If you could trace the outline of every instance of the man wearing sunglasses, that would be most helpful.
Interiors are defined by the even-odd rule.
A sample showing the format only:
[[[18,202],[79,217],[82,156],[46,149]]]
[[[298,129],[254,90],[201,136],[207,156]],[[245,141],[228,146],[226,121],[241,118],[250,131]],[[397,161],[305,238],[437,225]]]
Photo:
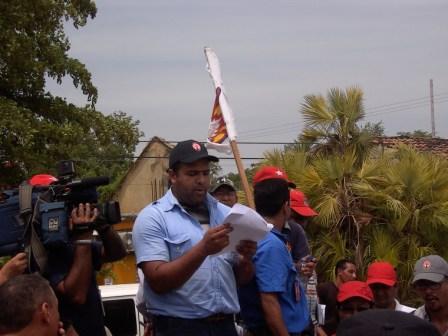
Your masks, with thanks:
[[[418,308],[413,314],[417,316],[433,323],[442,336],[448,336],[448,262],[438,255],[430,255],[420,258],[416,263],[414,269],[414,277],[412,283],[419,296],[425,301],[424,305]]]

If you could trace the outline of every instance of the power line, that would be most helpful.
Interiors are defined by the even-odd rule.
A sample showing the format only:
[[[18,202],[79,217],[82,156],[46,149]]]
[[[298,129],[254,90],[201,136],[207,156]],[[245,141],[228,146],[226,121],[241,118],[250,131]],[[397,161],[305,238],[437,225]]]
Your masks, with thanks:
[[[383,114],[394,113],[403,111],[416,108],[419,107],[429,106],[430,102],[429,101],[427,102],[415,103],[410,105],[402,106],[396,106],[398,107],[392,109],[368,114],[367,116],[374,116]],[[439,100],[435,100],[435,103],[439,103],[440,104],[448,102],[448,97]]]
[[[265,145],[269,144],[278,145],[289,145],[298,144],[295,142],[270,142],[252,141],[238,141],[238,144],[241,145]],[[178,143],[183,141],[184,140],[178,141],[172,141],[164,140],[164,142],[169,143]],[[151,140],[140,140],[139,143],[147,143],[151,142]],[[197,141],[200,143],[206,144],[205,143],[207,142],[201,141]],[[313,144],[311,143],[306,143],[304,142],[300,144]]]
[[[365,109],[366,118],[383,114],[393,113],[424,106],[430,103],[429,96],[405,100],[387,104],[380,105],[368,108]],[[293,123],[282,123],[267,127],[256,129],[239,131],[239,138],[251,139],[281,134],[287,134],[296,131],[301,124],[300,122],[295,122]],[[444,92],[434,95],[434,97],[438,97],[434,102],[440,104],[448,102],[448,92]],[[289,142],[285,143],[277,142],[260,142],[240,141],[239,144],[271,144],[275,145],[282,144],[296,144]],[[140,140],[139,143],[149,142],[152,140]],[[165,141],[169,143],[177,143],[180,141]]]
[[[289,123],[284,123],[273,126],[257,129],[250,130],[246,131],[240,131],[239,133],[241,134],[248,135],[252,133],[256,133],[279,128],[290,127],[291,125],[295,125],[299,126],[301,124],[298,122],[293,123],[287,122]]]
[[[427,96],[425,97],[415,98],[388,104],[381,105],[365,109],[366,111],[366,116],[373,116],[387,113],[392,112],[398,112],[407,109],[415,107],[420,107],[429,104],[429,97]],[[240,132],[240,136],[241,136],[247,139],[265,136],[268,135],[274,135],[284,133],[288,133],[294,131],[296,127],[300,126],[300,123],[282,123],[274,126]],[[438,97],[437,103],[445,103],[448,96],[448,92],[445,92],[434,95]]]
[[[410,99],[393,103],[386,104],[372,107],[366,108],[366,110],[370,111],[374,110],[381,109],[384,107],[385,107],[407,103],[416,101],[425,100],[425,99],[429,101],[430,97],[429,96],[425,96],[420,98]],[[434,97],[443,96],[447,96],[448,94],[448,92],[445,92],[441,93],[434,95]]]
[[[293,132],[297,134],[299,133],[299,129],[296,126],[288,128],[279,130],[266,131],[255,134],[249,135],[244,137],[245,140],[259,138],[263,138],[267,136],[282,135],[288,134]]]
[[[125,157],[117,159],[106,159],[94,157],[89,157],[89,159],[96,158],[100,161],[105,162],[124,162],[125,160],[134,159],[169,159],[169,157],[167,156],[128,156],[130,157]],[[264,159],[264,157],[241,157],[242,160],[259,160]],[[234,160],[234,158],[232,157],[218,157],[218,159],[223,160]],[[74,159],[72,160],[76,161],[80,161],[82,160]]]

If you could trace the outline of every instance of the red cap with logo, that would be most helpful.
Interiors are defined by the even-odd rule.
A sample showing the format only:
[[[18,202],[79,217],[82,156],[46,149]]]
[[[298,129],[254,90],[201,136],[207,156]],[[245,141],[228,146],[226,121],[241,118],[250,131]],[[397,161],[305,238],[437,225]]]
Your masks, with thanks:
[[[366,282],[358,281],[349,281],[342,284],[339,288],[337,299],[339,303],[355,297],[359,297],[371,302],[373,302],[373,294]]]
[[[310,207],[305,196],[300,190],[296,189],[291,189],[290,192],[290,205],[291,209],[298,213],[298,214],[302,216],[307,217],[317,216],[318,214],[315,210]]]
[[[281,179],[286,181],[290,187],[294,188],[296,187],[294,183],[290,181],[289,180],[285,171],[280,168],[272,166],[264,166],[259,169],[255,174],[253,178],[253,184],[254,186],[258,183],[265,180],[272,179]]]
[[[390,263],[382,261],[373,262],[373,263],[369,265],[367,272],[367,284],[369,285],[377,283],[383,284],[391,287],[394,286],[397,281],[397,277],[396,272],[394,268]]]
[[[57,182],[58,180],[57,178],[51,175],[47,174],[36,174],[38,175],[34,175],[29,181],[29,185],[30,184],[33,186],[48,186],[54,182]]]

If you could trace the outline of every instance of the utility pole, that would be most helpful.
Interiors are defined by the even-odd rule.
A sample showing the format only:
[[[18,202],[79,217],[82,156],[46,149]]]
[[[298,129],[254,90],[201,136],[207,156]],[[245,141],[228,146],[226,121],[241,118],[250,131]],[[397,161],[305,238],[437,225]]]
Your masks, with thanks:
[[[431,116],[432,138],[435,138],[436,134],[435,127],[434,106],[434,102],[433,87],[433,81],[434,80],[430,79],[430,104]]]

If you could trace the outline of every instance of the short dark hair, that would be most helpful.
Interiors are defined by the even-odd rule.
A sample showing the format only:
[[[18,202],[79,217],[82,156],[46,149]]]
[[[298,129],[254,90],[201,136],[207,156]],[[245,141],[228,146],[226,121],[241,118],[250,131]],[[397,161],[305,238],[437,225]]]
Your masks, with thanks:
[[[287,202],[289,203],[289,196],[288,181],[281,179],[268,179],[257,183],[254,187],[254,198],[255,202],[256,210],[260,215],[265,216],[273,216],[277,214],[280,210],[283,205]]]
[[[54,294],[47,280],[46,280],[36,273],[34,274],[25,274],[14,277],[0,286],[0,300],[1,304],[0,325],[0,333],[10,333],[20,331],[32,322],[34,314],[41,304],[45,302],[53,305],[53,300]]]
[[[335,268],[335,275],[337,275],[339,271],[340,270],[344,270],[346,268],[346,264],[353,264],[354,266],[354,262],[352,260],[348,259],[341,259],[336,263]]]

